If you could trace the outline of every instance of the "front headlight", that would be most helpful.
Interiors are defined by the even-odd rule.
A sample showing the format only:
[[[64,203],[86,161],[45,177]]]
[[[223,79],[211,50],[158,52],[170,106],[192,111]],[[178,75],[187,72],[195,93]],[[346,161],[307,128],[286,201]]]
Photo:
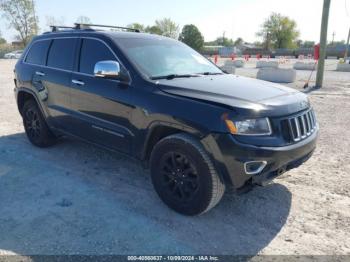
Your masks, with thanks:
[[[271,135],[272,133],[271,126],[268,118],[259,118],[257,119],[250,119],[238,121],[236,121],[228,119],[225,120],[227,126],[231,133],[235,135],[247,135],[256,136]]]

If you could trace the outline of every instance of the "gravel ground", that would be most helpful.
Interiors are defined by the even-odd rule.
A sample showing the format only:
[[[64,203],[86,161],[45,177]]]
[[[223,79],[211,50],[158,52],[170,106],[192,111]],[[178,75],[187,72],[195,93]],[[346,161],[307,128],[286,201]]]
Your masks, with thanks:
[[[350,112],[350,73],[327,71],[324,89],[310,93],[310,98],[316,111],[321,130],[318,147],[313,157],[301,167],[285,174],[267,187],[257,188],[246,194],[238,196],[231,193],[226,194],[220,204],[210,212],[199,217],[184,217],[168,209],[157,197],[152,187],[148,172],[142,169],[139,163],[124,156],[106,151],[77,141],[65,140],[50,149],[39,149],[32,146],[26,138],[13,96],[13,61],[0,60],[0,254],[170,254],[243,254],[247,255],[266,254],[350,254]],[[308,76],[309,71],[298,71],[298,81],[290,86],[300,89]],[[251,61],[245,69],[238,69],[237,73],[254,77],[256,72]],[[332,69],[334,61],[329,60],[327,69]]]

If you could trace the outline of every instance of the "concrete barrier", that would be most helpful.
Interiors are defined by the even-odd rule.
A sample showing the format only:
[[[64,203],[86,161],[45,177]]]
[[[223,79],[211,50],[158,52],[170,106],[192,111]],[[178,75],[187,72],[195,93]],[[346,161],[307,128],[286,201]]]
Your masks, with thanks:
[[[276,61],[258,61],[256,65],[256,68],[278,68],[278,62]]]
[[[219,68],[223,69],[222,70],[230,74],[235,74],[236,68],[233,66],[225,65]]]
[[[293,67],[294,69],[299,70],[314,70],[315,66],[315,63],[313,62],[309,63],[301,62],[296,62]]]
[[[346,72],[350,72],[350,64],[344,63],[338,63],[337,66],[336,71]]]
[[[226,60],[224,65],[227,66],[233,66],[237,68],[241,68],[244,67],[245,63],[243,60]]]
[[[258,71],[257,75],[257,79],[273,82],[278,83],[290,83],[295,82],[296,78],[296,70],[292,69],[271,68],[262,68]]]

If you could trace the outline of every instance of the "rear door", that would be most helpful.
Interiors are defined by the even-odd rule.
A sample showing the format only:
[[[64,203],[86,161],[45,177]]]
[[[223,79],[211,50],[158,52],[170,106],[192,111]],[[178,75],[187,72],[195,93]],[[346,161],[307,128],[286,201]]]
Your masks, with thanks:
[[[127,82],[111,79],[100,78],[94,76],[94,67],[97,62],[109,60],[120,62],[112,49],[104,41],[94,38],[82,38],[80,49],[80,57],[76,72],[72,74],[71,102],[76,120],[74,127],[75,134],[88,140],[113,149],[126,153],[130,153],[130,144],[133,134],[130,130],[130,124],[129,119],[132,108],[130,104],[131,94],[131,88]],[[122,71],[127,70],[121,65]]]
[[[16,70],[20,70],[16,74],[22,77],[18,80],[20,86],[31,89],[35,92],[40,100],[39,102],[43,104],[47,102],[47,91],[45,88],[44,84],[46,72],[46,63],[48,51],[51,44],[51,40],[38,40],[32,43],[23,61],[23,67],[16,68]],[[45,110],[45,114],[48,115],[48,112]],[[46,107],[42,108],[46,109]]]
[[[41,77],[47,90],[47,99],[48,109],[56,127],[66,131],[70,131],[70,129],[72,118],[72,111],[70,99],[70,87],[73,67],[78,40],[78,38],[72,38],[60,38],[52,40],[51,46],[50,46],[47,59],[47,65]]]

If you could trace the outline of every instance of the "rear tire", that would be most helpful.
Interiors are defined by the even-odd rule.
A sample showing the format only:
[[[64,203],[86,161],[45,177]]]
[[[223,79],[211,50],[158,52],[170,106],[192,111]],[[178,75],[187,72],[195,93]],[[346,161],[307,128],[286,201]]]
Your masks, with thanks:
[[[172,209],[182,214],[191,216],[203,214],[218,204],[224,193],[225,189],[225,185],[219,177],[210,158],[199,141],[186,134],[174,134],[163,139],[157,143],[152,152],[150,161],[152,181],[155,189],[162,201]]]
[[[27,136],[30,142],[34,145],[42,148],[51,146],[56,143],[56,138],[49,128],[37,104],[34,100],[29,100],[25,102],[23,107],[22,112],[23,123],[25,130]]]

